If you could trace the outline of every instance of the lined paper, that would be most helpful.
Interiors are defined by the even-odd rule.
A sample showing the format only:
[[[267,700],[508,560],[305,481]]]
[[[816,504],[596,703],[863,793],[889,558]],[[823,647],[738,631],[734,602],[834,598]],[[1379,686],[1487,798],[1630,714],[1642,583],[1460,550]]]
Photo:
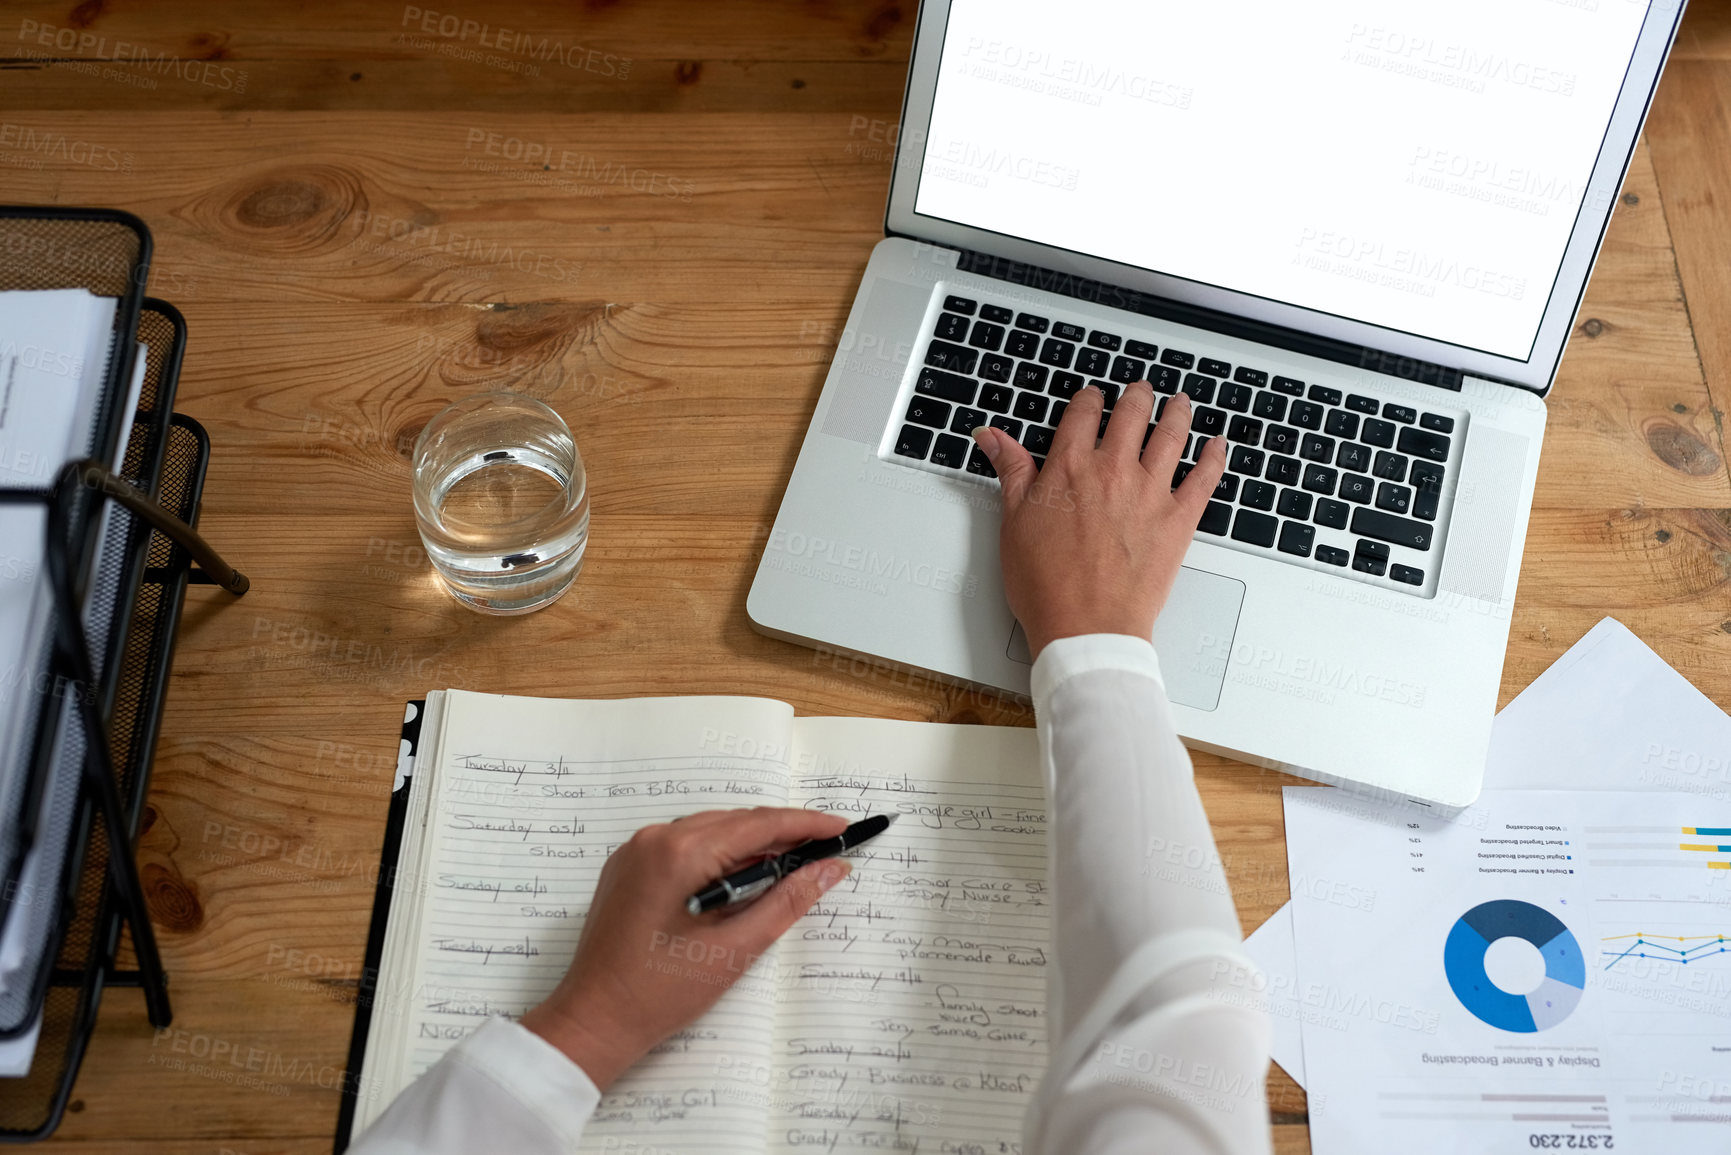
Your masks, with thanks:
[[[1048,939],[1045,805],[1034,730],[841,718],[799,718],[795,723],[792,803],[860,819],[875,812],[901,816],[887,832],[854,853],[854,871],[787,935],[782,946],[768,1150],[1019,1151],[1022,1115],[1045,1066]]]
[[[510,698],[451,691],[445,706],[433,805],[428,814],[424,911],[407,1023],[406,1078],[417,1076],[492,1013],[518,1017],[552,990],[571,960],[601,866],[613,849],[642,826],[707,809],[786,804],[791,707],[764,699],[701,697],[592,701]],[[622,1137],[659,1152],[761,1152],[767,1112],[759,1099],[734,1094],[722,1074],[768,1058],[772,1045],[774,989],[753,974],[730,990],[707,1016],[664,1044],[610,1088],[585,1133],[582,1150],[618,1150]]]

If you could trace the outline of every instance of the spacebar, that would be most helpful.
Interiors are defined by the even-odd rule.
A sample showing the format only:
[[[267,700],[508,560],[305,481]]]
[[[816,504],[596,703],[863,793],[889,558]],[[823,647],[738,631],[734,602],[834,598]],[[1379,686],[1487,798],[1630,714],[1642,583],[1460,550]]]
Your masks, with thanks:
[[[1353,533],[1359,535],[1420,550],[1429,550],[1431,542],[1432,526],[1428,523],[1396,516],[1376,510],[1361,507],[1354,512],[1351,527]]]

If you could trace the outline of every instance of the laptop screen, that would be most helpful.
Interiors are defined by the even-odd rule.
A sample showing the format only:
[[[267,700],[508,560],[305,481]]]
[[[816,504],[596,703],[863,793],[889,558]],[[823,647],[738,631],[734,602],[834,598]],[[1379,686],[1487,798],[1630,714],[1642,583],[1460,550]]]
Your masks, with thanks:
[[[1122,0],[951,0],[915,204],[916,213],[1519,360],[1528,360],[1647,10],[1637,0],[1457,0],[1449,4],[1380,0],[1244,0],[1232,4]]]

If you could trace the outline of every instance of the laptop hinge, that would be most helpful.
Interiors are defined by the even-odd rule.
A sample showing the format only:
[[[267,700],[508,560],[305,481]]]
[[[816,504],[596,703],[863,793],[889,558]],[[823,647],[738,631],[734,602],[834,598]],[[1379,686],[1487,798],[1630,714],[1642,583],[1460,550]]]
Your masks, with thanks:
[[[1458,369],[1236,316],[1109,283],[972,250],[957,249],[959,270],[1080,300],[1208,330],[1414,382],[1459,392],[1464,373]]]

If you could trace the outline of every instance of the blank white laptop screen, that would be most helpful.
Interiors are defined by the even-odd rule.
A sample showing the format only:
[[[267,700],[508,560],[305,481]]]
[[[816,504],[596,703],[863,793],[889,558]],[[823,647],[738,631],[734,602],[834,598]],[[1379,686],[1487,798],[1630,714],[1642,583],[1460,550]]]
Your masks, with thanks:
[[[1635,0],[1376,0],[1189,2],[1150,0],[951,0],[915,209],[921,214],[1526,361],[1647,11]]]

